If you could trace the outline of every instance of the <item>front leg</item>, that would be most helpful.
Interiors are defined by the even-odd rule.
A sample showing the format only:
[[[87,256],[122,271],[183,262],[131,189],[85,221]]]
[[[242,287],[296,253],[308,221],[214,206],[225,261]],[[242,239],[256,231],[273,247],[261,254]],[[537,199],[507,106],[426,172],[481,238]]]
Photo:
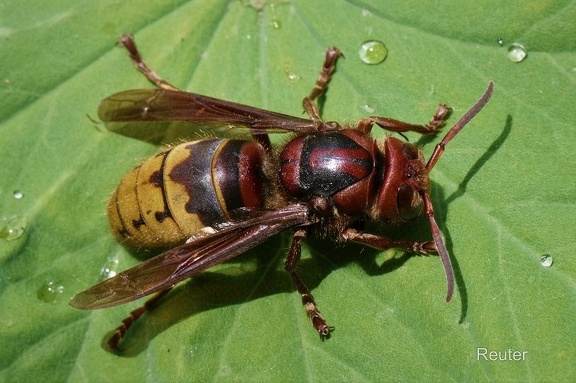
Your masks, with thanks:
[[[420,255],[429,255],[432,253],[436,253],[436,246],[434,242],[430,241],[420,242],[405,240],[396,241],[384,236],[361,232],[351,228],[347,228],[340,236],[347,241],[352,241],[358,243],[380,250],[385,250],[394,248],[396,249],[400,249]]]
[[[366,133],[370,132],[373,124],[375,124],[386,130],[399,133],[411,131],[423,134],[429,134],[434,133],[440,129],[445,122],[451,111],[449,107],[444,104],[440,104],[430,122],[424,125],[413,124],[389,118],[373,116],[360,120],[357,125],[357,129],[358,129]]]

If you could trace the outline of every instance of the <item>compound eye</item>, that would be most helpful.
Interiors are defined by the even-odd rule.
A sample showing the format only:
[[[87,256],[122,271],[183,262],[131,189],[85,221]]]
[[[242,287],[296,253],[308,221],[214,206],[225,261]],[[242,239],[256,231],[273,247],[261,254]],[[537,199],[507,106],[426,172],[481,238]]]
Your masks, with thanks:
[[[403,146],[403,151],[406,156],[409,160],[415,160],[419,158],[419,154],[418,149],[416,146],[411,144],[405,143]]]
[[[420,214],[422,210],[422,201],[419,195],[408,185],[405,184],[398,188],[397,199],[397,207],[400,218],[404,221],[414,221]]]

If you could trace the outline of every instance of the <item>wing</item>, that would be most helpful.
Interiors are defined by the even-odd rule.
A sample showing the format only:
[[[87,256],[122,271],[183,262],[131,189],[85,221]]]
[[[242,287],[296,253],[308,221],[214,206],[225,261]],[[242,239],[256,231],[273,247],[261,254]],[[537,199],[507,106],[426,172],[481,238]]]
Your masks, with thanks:
[[[294,204],[281,209],[264,212],[261,216],[227,226],[215,233],[195,240],[165,252],[96,285],[74,296],[70,302],[73,307],[80,309],[99,309],[118,305],[132,301],[157,291],[162,291],[215,265],[224,262],[241,254],[279,233],[293,227],[313,224],[317,221],[310,216],[308,207],[303,204]]]
[[[275,131],[311,132],[316,130],[316,126],[312,120],[300,118],[197,94],[182,91],[159,89],[141,89],[124,91],[113,95],[101,101],[98,112],[100,119],[105,122],[147,121],[186,122],[205,124],[213,123],[221,125],[245,126],[251,128],[253,133],[269,133]]]

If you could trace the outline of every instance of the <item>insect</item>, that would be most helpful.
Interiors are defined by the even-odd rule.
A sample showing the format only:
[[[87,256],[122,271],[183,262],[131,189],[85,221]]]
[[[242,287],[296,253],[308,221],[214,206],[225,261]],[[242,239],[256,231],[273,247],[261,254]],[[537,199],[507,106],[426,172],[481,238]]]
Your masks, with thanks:
[[[325,92],[341,53],[337,48],[328,48],[320,74],[310,94],[303,99],[303,107],[310,118],[299,118],[183,91],[162,79],[144,63],[131,36],[125,34],[121,40],[135,65],[158,88],[123,91],[104,99],[99,106],[99,118],[105,122],[162,121],[183,121],[212,127],[225,125],[248,128],[252,140],[204,139],[171,147],[145,161],[124,178],[110,200],[108,214],[114,234],[128,245],[149,248],[171,246],[168,250],[74,296],[69,304],[80,309],[101,309],[126,303],[156,292],[155,296],[127,317],[109,340],[109,345],[115,348],[133,322],[157,304],[176,284],[205,270],[239,255],[284,231],[292,231],[292,240],[284,266],[302,297],[302,302],[314,328],[323,340],[333,329],[321,315],[309,289],[296,271],[301,254],[301,241],[311,234],[330,236],[339,242],[355,242],[378,249],[395,248],[422,255],[437,253],[442,261],[447,281],[447,303],[453,295],[454,279],[451,262],[433,212],[428,175],[444,152],[446,144],[486,105],[493,91],[492,81],[483,95],[447,133],[426,163],[421,148],[390,135],[378,141],[370,136],[373,124],[391,132],[436,133],[452,111],[444,104],[439,105],[429,124],[417,125],[383,117],[366,117],[353,126],[341,126],[338,122],[321,120],[316,99]],[[358,229],[358,222],[369,220],[399,224],[413,221],[422,213],[427,217],[433,241],[395,240]],[[273,150],[268,134],[274,132],[289,132],[296,136],[278,150]]]

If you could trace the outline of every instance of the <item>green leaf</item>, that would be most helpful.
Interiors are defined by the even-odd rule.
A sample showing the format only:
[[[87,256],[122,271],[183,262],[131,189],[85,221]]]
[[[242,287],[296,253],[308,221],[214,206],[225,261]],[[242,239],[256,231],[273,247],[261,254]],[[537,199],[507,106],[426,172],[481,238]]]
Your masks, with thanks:
[[[575,185],[573,181],[576,110],[576,6],[574,2],[435,2],[321,1],[213,1],[103,2],[9,2],[1,7],[0,24],[0,232],[4,238],[9,228],[25,227],[19,238],[0,239],[0,381],[420,381],[566,381],[574,376],[576,326]],[[105,214],[106,200],[125,173],[159,148],[146,141],[109,132],[95,120],[98,101],[117,91],[151,86],[133,67],[115,41],[124,32],[133,33],[149,65],[173,84],[192,91],[299,116],[302,98],[310,92],[328,46],[335,45],[344,52],[322,107],[325,119],[351,123],[371,114],[420,123],[427,121],[441,101],[453,106],[452,124],[478,99],[491,79],[496,83],[493,99],[449,146],[432,173],[434,209],[455,265],[457,285],[453,302],[444,304],[445,282],[438,258],[406,257],[394,252],[379,253],[357,246],[336,247],[329,241],[309,240],[299,273],[311,288],[326,320],[337,328],[328,341],[320,342],[282,265],[290,239],[289,233],[177,287],[157,309],[141,318],[128,333],[119,354],[104,347],[110,332],[141,301],[106,310],[80,312],[66,304],[72,295],[100,281],[102,268],[118,262],[117,272],[141,261],[112,239]],[[388,47],[388,57],[380,65],[364,65],[357,53],[362,42],[379,39]],[[478,355],[478,348],[504,353],[511,349],[525,356],[522,360],[492,361]],[[424,239],[429,236],[425,221],[394,232],[395,236]],[[526,60],[515,64],[506,57],[508,45],[520,42],[528,52]],[[412,142],[426,143],[426,156],[440,139],[408,135]],[[555,259],[549,268],[539,264],[544,253]],[[375,129],[375,138],[385,134]]]

